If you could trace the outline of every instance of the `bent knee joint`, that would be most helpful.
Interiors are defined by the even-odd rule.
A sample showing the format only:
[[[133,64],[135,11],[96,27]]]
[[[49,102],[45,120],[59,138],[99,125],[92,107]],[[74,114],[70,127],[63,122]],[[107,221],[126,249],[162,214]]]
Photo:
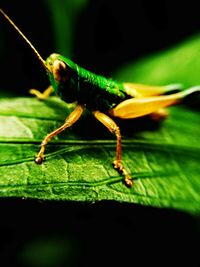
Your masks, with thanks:
[[[48,142],[49,142],[51,138],[47,136],[42,142],[41,145],[41,147],[46,146]]]
[[[110,129],[112,133],[116,135],[116,136],[120,138],[121,136],[120,130],[118,126],[114,126]]]

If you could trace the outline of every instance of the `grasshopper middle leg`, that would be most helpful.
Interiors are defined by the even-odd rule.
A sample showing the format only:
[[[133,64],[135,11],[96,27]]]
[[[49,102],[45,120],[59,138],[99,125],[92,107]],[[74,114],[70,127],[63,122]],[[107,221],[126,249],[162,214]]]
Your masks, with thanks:
[[[44,154],[47,143],[55,136],[67,128],[73,125],[80,117],[83,112],[84,109],[82,105],[78,105],[73,112],[69,115],[65,121],[65,123],[60,127],[49,134],[44,138],[41,144],[41,148],[35,160],[35,162],[39,164],[42,163],[42,162],[44,158]]]
[[[116,138],[117,138],[116,155],[116,160],[114,160],[114,168],[124,175],[125,179],[124,181],[127,187],[131,187],[133,183],[132,179],[123,165],[121,161],[122,148],[121,145],[121,135],[120,130],[116,123],[108,116],[105,114],[98,111],[94,111],[93,113],[96,118],[103,124],[106,126],[111,133],[115,134]]]

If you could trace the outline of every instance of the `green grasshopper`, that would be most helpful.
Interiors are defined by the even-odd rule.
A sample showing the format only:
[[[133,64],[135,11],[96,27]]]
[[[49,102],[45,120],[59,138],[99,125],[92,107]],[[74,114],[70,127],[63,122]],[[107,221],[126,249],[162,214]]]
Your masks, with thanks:
[[[57,95],[64,101],[68,103],[76,102],[77,104],[75,109],[66,119],[63,125],[46,136],[42,141],[40,150],[36,157],[35,162],[39,164],[44,160],[44,154],[47,143],[58,134],[75,123],[81,116],[85,108],[88,108],[92,113],[111,133],[115,134],[117,140],[116,149],[116,158],[113,163],[116,170],[124,176],[124,182],[127,187],[131,187],[134,182],[124,166],[121,159],[122,150],[120,129],[111,117],[117,117],[123,119],[131,119],[147,115],[149,115],[155,120],[167,118],[167,112],[164,108],[171,105],[178,104],[180,100],[196,91],[200,91],[200,87],[196,86],[186,90],[177,93],[165,94],[176,89],[180,89],[180,86],[175,85],[161,86],[152,86],[140,84],[128,83],[121,83],[90,72],[79,66],[69,59],[61,55],[54,53],[49,56],[45,62],[34,47],[12,20],[0,9],[1,13],[24,39],[32,49],[45,69],[49,78],[51,85],[42,93],[35,89],[31,89],[30,93],[34,95],[40,100],[44,100],[53,92]]]

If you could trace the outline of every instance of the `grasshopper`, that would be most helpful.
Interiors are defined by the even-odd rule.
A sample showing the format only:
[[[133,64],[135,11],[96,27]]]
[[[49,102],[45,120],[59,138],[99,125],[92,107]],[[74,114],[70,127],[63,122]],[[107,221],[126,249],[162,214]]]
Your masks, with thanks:
[[[59,54],[53,53],[44,61],[36,49],[4,11],[0,9],[1,13],[24,39],[31,48],[45,69],[50,81],[50,86],[42,93],[35,89],[31,89],[30,93],[39,99],[44,100],[53,92],[63,100],[68,103],[76,102],[76,107],[72,113],[68,116],[63,124],[45,137],[41,143],[40,150],[37,155],[35,161],[37,164],[41,164],[44,159],[44,154],[46,146],[50,140],[58,134],[71,126],[80,118],[85,108],[89,109],[97,120],[98,120],[112,133],[116,136],[116,158],[113,163],[114,167],[120,174],[124,176],[124,182],[127,187],[131,187],[134,182],[122,162],[122,139],[120,129],[113,119],[115,117],[123,119],[131,119],[147,115],[149,115],[155,120],[167,118],[167,111],[163,108],[179,103],[185,97],[195,92],[200,91],[200,87],[196,86],[177,93],[169,93],[176,89],[180,89],[180,85],[154,86],[130,83],[121,83],[93,73],[79,66],[69,59]]]

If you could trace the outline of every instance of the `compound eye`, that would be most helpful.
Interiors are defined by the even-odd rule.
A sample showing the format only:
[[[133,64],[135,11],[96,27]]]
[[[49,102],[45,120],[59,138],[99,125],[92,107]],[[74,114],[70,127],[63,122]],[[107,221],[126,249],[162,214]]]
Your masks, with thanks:
[[[62,61],[57,59],[57,60],[54,61],[52,68],[52,72],[54,77],[56,81],[61,82],[61,81],[65,82],[66,81],[68,77],[67,72],[67,65]]]

